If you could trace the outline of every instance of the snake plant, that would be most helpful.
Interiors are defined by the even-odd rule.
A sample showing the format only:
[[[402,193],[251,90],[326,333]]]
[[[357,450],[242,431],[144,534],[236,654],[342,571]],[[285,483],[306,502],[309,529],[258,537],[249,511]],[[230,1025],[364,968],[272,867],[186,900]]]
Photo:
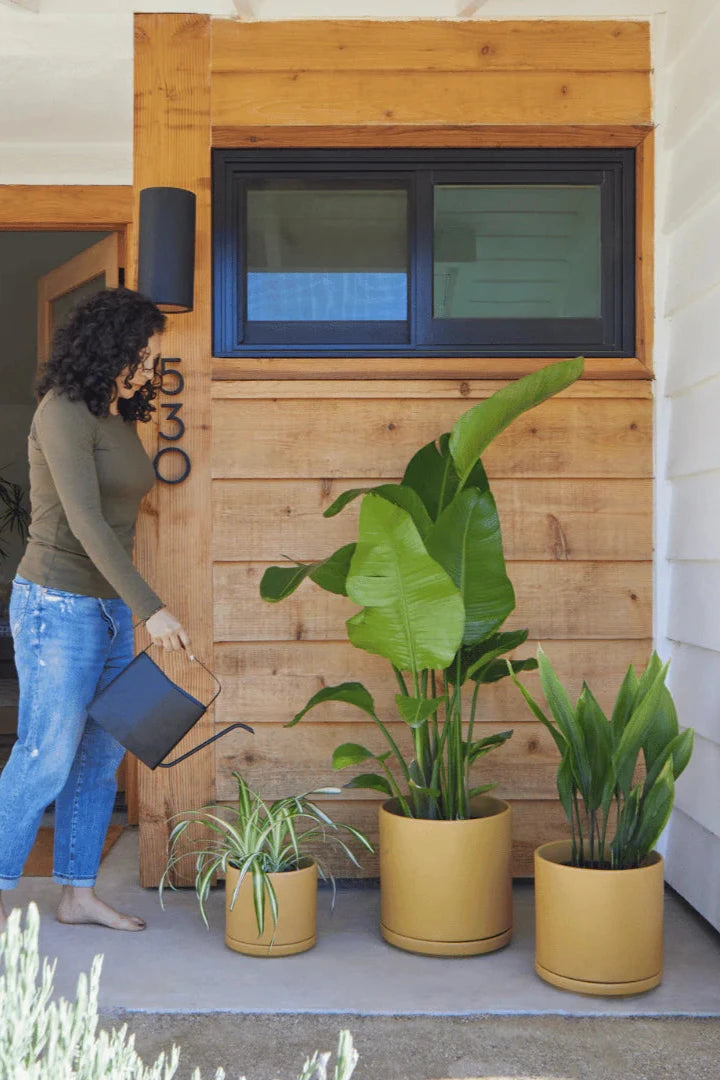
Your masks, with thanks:
[[[665,682],[669,663],[663,664],[655,652],[639,678],[631,664],[620,687],[610,719],[606,716],[586,682],[575,707],[542,649],[538,651],[541,685],[551,715],[550,719],[514,673],[509,671],[534,716],[548,728],[562,756],[557,776],[558,793],[572,830],[572,864],[577,867],[619,870],[639,867],[654,847],[669,818],[674,799],[674,784],[691,759],[694,734],[692,729],[680,730],[674,703]]]
[[[362,498],[356,542],[345,545],[324,561],[268,568],[260,584],[263,599],[277,603],[294,592],[306,577],[330,592],[346,596],[361,609],[347,620],[348,637],[354,646],[389,660],[397,682],[396,713],[412,734],[413,756],[406,758],[386,722],[378,716],[373,697],[361,683],[349,682],[323,689],[314,695],[288,726],[298,723],[313,706],[329,701],[350,703],[372,719],[386,742],[379,752],[353,742],[337,747],[332,760],[336,770],[371,762],[375,770],[354,777],[346,787],[368,789],[396,799],[397,807],[408,817],[449,820],[469,818],[472,798],[495,785],[474,785],[471,773],[478,760],[512,736],[508,730],[477,739],[475,728],[480,688],[508,674],[501,657],[524,643],[528,630],[503,631],[499,629],[515,607],[514,589],[506,571],[498,513],[480,457],[493,440],[519,416],[573,383],[581,375],[584,361],[580,358],[553,364],[511,383],[460,416],[452,431],[421,448],[409,462],[401,483],[345,491],[324,513],[333,518],[356,498]],[[513,671],[537,667],[534,658],[512,661]]]

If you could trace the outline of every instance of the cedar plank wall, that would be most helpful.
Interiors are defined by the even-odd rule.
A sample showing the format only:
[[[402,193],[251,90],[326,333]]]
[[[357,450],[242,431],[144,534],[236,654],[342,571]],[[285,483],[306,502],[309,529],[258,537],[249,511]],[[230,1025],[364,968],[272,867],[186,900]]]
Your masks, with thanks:
[[[640,22],[322,21],[250,24],[212,18],[210,77],[212,146],[639,146],[638,347],[633,359],[587,362],[588,379],[516,423],[484,457],[497,498],[519,607],[507,625],[531,627],[531,650],[539,639],[575,691],[585,676],[605,703],[629,662],[645,660],[651,645],[652,409],[650,371],[652,201],[650,135],[649,27]],[[292,599],[274,607],[260,602],[258,587],[263,568],[286,553],[302,559],[321,558],[350,535],[356,509],[326,522],[320,512],[345,486],[399,476],[410,454],[507,379],[537,367],[542,361],[472,360],[229,360],[212,360],[212,548],[214,599],[194,562],[183,564],[205,626],[214,619],[214,663],[225,687],[214,716],[220,726],[240,718],[255,724],[255,738],[230,736],[216,746],[216,796],[232,800],[234,767],[269,798],[350,777],[330,772],[331,749],[342,740],[381,742],[356,713],[341,706],[325,706],[292,731],[282,726],[317,688],[350,678],[367,682],[385,717],[393,718],[392,687],[382,663],[346,644],[343,621],[354,608],[306,583]],[[555,753],[543,729],[529,718],[516,692],[503,683],[483,696],[486,731],[512,725],[516,736],[483,769],[515,807],[515,873],[530,874],[533,846],[565,831],[554,785]],[[183,767],[187,780],[168,790],[165,777],[146,787],[143,882],[150,885],[162,869],[159,846],[165,815],[206,799],[205,752]],[[203,52],[188,46],[199,30],[198,16],[137,16],[137,25],[161,42],[187,43],[183,78],[202,79]],[[180,161],[185,140],[195,156],[202,139],[187,92],[168,88],[167,123],[176,127],[169,154]],[[376,835],[377,801],[358,791],[334,804],[334,812]],[[162,92],[145,47],[136,62],[148,102]],[[150,104],[138,113],[137,152],[151,160]],[[209,278],[209,244],[201,235],[196,253],[202,291]],[[188,525],[205,536],[204,492]],[[204,385],[200,391],[198,451],[204,464]],[[145,529],[149,538],[170,513],[159,506]],[[209,176],[181,177],[206,198]],[[192,318],[192,346],[202,323],[210,343],[205,310]],[[171,182],[140,166],[137,182]],[[152,564],[152,543],[145,542],[140,559]],[[378,862],[366,857],[363,872],[375,876]],[[189,315],[173,320],[179,336]],[[353,868],[335,863],[333,869],[346,876]]]
[[[408,744],[404,724],[393,723],[395,686],[384,662],[350,647],[343,623],[354,608],[306,582],[293,598],[275,606],[262,603],[257,589],[264,568],[285,553],[303,560],[321,558],[352,537],[357,507],[328,522],[320,513],[343,488],[398,477],[414,450],[449,427],[463,410],[503,384],[476,376],[502,377],[518,369],[509,361],[344,362],[217,359],[214,363],[212,456],[215,662],[225,688],[215,715],[220,724],[242,718],[255,724],[255,738],[229,736],[217,748],[217,796],[233,799],[232,768],[240,769],[269,798],[350,778],[349,772],[333,776],[329,763],[333,747],[346,740],[383,746],[374,726],[349,707],[327,704],[292,731],[282,726],[317,688],[353,678],[366,682],[400,742]],[[637,145],[650,133],[649,25],[629,22],[311,22],[251,24],[212,20],[212,99],[213,146],[464,145]],[[648,182],[649,154],[638,155],[644,231],[639,234],[639,352],[636,360],[590,362],[596,376],[518,421],[484,456],[498,504],[518,607],[507,626],[530,626],[533,651],[539,639],[575,691],[585,676],[607,703],[630,661],[644,662],[651,646],[652,403],[649,364],[652,204]],[[566,831],[555,791],[556,752],[546,731],[531,718],[507,680],[483,695],[486,732],[514,725],[515,737],[483,767],[515,809],[515,874],[531,874],[533,846]],[[377,802],[371,793],[355,792],[333,808],[376,838]],[[364,873],[377,874],[376,860],[363,858]]]

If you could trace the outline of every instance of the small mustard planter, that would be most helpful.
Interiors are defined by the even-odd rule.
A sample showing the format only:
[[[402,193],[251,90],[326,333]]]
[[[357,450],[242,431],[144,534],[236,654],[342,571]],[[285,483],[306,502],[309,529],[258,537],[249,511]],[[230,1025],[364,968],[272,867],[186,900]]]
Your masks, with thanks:
[[[662,857],[656,852],[651,853],[642,867],[625,870],[602,870],[577,868],[571,865],[571,841],[557,841],[540,846],[535,853],[536,971],[541,978],[559,988],[581,993],[605,996],[628,995],[647,991],[660,984],[663,971],[664,866]]]
[[[308,865],[296,870],[268,875],[277,895],[278,909],[277,925],[273,923],[269,902],[266,897],[265,925],[263,936],[259,936],[253,901],[251,872],[245,877],[232,908],[231,903],[240,872],[235,868],[228,866],[225,887],[226,909],[226,945],[233,950],[250,956],[273,957],[289,956],[308,950],[316,944],[317,881],[317,864],[309,859]]]
[[[511,807],[501,800],[484,795],[472,803],[473,818],[461,821],[436,821],[407,818],[397,812],[393,799],[382,805],[380,815],[381,934],[391,944],[412,952],[441,956],[471,956],[495,951],[509,943],[512,935],[511,828]]]

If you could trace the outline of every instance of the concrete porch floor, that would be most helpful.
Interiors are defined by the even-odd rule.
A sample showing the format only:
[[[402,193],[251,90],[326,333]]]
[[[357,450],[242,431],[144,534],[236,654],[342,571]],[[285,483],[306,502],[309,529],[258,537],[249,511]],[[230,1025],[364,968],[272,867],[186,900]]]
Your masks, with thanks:
[[[177,1080],[190,1080],[194,1066],[201,1065],[205,1080],[222,1064],[231,1080],[244,1073],[249,1080],[289,1080],[297,1076],[305,1056],[315,1048],[333,1049],[339,1029],[349,1026],[361,1056],[357,1080],[720,1080],[720,936],[670,891],[667,896],[665,979],[654,992],[627,999],[603,999],[563,993],[544,983],[534,975],[532,885],[524,882],[515,886],[515,936],[511,946],[490,956],[451,960],[416,956],[388,947],[377,930],[378,896],[375,887],[340,888],[335,913],[330,913],[330,890],[321,889],[317,947],[301,956],[274,960],[244,958],[223,946],[223,890],[214,891],[210,905],[210,933],[202,926],[193,890],[168,893],[164,912],[155,892],[138,886],[136,831],[127,829],[103,863],[97,891],[125,910],[141,914],[150,924],[143,934],[121,934],[95,927],[64,927],[53,920],[57,889],[49,879],[25,878],[12,899],[21,905],[35,899],[42,914],[41,947],[45,955],[58,958],[56,989],[65,996],[73,995],[78,972],[87,971],[96,952],[105,954],[100,1003],[106,1026],[128,1023],[147,1062],[176,1041],[184,1050]]]
[[[26,878],[9,900],[22,904],[36,899],[42,915],[41,944],[46,955],[59,958],[57,984],[60,993],[70,993],[80,971],[88,970],[95,952],[105,954],[101,1001],[102,1009],[159,1012],[289,1013],[454,1016],[550,1014],[573,1016],[720,1017],[720,935],[671,892],[666,900],[665,975],[662,985],[649,993],[628,998],[598,998],[559,991],[540,980],[533,970],[533,891],[530,882],[515,886],[515,933],[513,943],[497,953],[475,958],[447,959],[417,956],[388,946],[378,934],[378,889],[352,886],[339,889],[335,911],[330,913],[330,889],[321,888],[318,909],[318,944],[313,950],[295,957],[269,960],[241,956],[224,947],[223,889],[214,890],[209,905],[210,932],[206,930],[200,918],[193,889],[166,893],[165,910],[160,909],[157,892],[138,887],[137,831],[126,830],[101,866],[98,892],[122,909],[145,917],[149,928],[140,934],[118,933],[98,927],[71,927],[58,924],[53,918],[57,887],[48,879]]]

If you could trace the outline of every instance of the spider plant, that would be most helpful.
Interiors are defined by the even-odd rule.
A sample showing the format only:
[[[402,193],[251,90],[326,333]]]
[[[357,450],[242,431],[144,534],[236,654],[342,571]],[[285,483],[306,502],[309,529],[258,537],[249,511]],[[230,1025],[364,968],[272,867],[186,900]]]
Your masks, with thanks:
[[[356,498],[362,498],[356,543],[347,544],[322,562],[270,567],[260,584],[262,599],[275,603],[292,594],[306,577],[327,590],[345,596],[362,609],[345,623],[352,645],[389,660],[399,689],[395,699],[399,720],[407,726],[412,740],[412,755],[404,754],[386,721],[378,716],[372,694],[357,681],[326,687],[314,695],[288,726],[296,725],[314,706],[331,700],[352,704],[372,719],[386,743],[382,752],[351,742],[337,748],[332,761],[336,770],[369,762],[376,771],[356,775],[346,787],[369,789],[393,798],[405,817],[459,821],[470,817],[472,798],[496,785],[474,785],[472,774],[478,760],[511,737],[511,730],[477,738],[478,699],[482,686],[507,676],[508,670],[500,658],[525,642],[528,631],[499,631],[515,606],[514,590],[506,570],[498,513],[480,455],[517,417],[572,384],[583,372],[583,358],[552,364],[507,385],[460,416],[452,431],[421,448],[409,462],[401,483],[346,491],[323,514],[334,517]],[[535,658],[512,660],[513,671],[536,668]]]
[[[252,877],[254,907],[259,935],[264,933],[267,902],[275,927],[278,919],[278,901],[269,875],[297,870],[315,859],[319,876],[333,885],[333,904],[336,895],[334,877],[325,870],[316,853],[318,846],[335,845],[358,868],[359,863],[343,836],[351,837],[370,853],[373,847],[362,833],[352,826],[335,822],[312,798],[318,796],[340,794],[339,788],[323,788],[268,803],[252,790],[239,772],[232,772],[238,787],[237,805],[214,804],[176,815],[171,820],[178,819],[170,834],[168,862],[159,888],[161,903],[165,884],[173,888],[171,874],[181,859],[195,855],[195,887],[203,920],[208,927],[206,905],[213,879],[218,872],[226,875],[229,866],[240,871],[230,906],[235,904],[240,887],[248,874]],[[211,835],[202,839],[193,851],[180,850],[178,844],[191,825],[203,826]]]
[[[604,713],[586,682],[575,707],[542,649],[538,653],[541,686],[552,716],[551,720],[514,673],[510,673],[534,716],[548,728],[562,756],[557,776],[558,793],[572,831],[572,865],[583,868],[624,869],[639,867],[653,848],[668,821],[674,800],[674,783],[689,762],[693,746],[693,729],[680,730],[674,703],[665,682],[669,663],[663,664],[654,652],[640,678],[631,664],[622,683],[610,719]],[[608,843],[610,820],[614,811],[616,823],[613,839]],[[638,779],[638,763],[642,752],[645,776]]]

